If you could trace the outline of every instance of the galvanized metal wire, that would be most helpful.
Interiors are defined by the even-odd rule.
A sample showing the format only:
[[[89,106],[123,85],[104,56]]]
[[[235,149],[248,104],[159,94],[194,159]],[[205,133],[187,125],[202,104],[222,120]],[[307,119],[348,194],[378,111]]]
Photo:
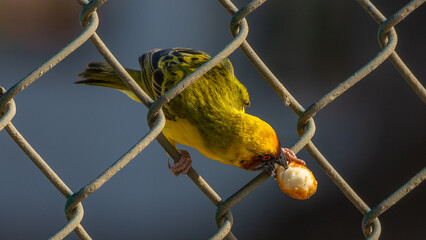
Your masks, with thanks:
[[[1,87],[0,97],[0,131],[4,128],[10,136],[46,177],[66,198],[65,210],[68,223],[54,234],[50,239],[63,239],[74,230],[81,239],[91,239],[90,235],[86,232],[81,224],[84,214],[82,200],[88,197],[97,190],[133,159],[147,146],[156,139],[170,156],[177,162],[181,155],[167,140],[161,132],[165,124],[165,118],[161,108],[199,78],[240,47],[251,62],[282,99],[286,106],[290,107],[299,117],[297,128],[299,139],[293,145],[291,149],[297,153],[304,148],[308,151],[329,177],[340,189],[351,203],[364,215],[362,222],[362,229],[367,239],[378,239],[381,232],[381,227],[378,217],[418,186],[426,177],[426,167],[422,169],[414,176],[377,205],[371,208],[363,201],[345,180],[333,167],[314,144],[312,140],[316,129],[313,117],[320,111],[372,72],[388,59],[422,101],[426,104],[426,89],[414,75],[395,51],[397,44],[397,34],[394,27],[416,9],[423,4],[426,0],[413,0],[387,19],[370,1],[362,0],[357,1],[379,25],[378,32],[379,45],[383,48],[370,61],[306,109],[298,102],[265,64],[246,40],[248,33],[248,23],[244,18],[262,5],[267,0],[254,0],[239,9],[229,0],[219,0],[220,4],[231,14],[230,29],[234,38],[220,51],[208,61],[155,101],[150,98],[137,84],[122,66],[95,32],[100,22],[96,10],[104,4],[107,0],[99,0],[87,1],[79,0],[78,2],[83,8],[80,15],[80,19],[83,30],[78,36],[60,51],[13,86],[7,91]],[[88,40],[92,42],[99,52],[113,68],[122,80],[135,94],[148,109],[147,122],[150,130],[118,160],[92,181],[74,193],[31,146],[11,122],[16,112],[16,106],[13,98],[51,69]],[[233,222],[231,208],[258,187],[270,177],[269,173],[262,172],[231,196],[223,200],[197,172],[191,168],[187,175],[195,184],[211,201],[217,207],[216,220],[218,231],[209,239],[237,239],[231,232]]]

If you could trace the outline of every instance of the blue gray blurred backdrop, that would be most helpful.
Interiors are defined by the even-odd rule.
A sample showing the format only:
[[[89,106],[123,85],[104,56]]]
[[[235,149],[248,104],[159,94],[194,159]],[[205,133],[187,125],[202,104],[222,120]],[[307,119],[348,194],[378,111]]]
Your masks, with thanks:
[[[88,62],[103,60],[91,42],[87,42],[37,81],[15,97],[17,113],[13,120],[15,126],[73,191],[77,191],[96,177],[121,156],[148,131],[145,107],[115,90],[72,84]],[[426,147],[426,108],[390,63],[386,62],[315,116],[317,130],[313,140],[323,154],[371,208],[375,206],[425,166]],[[250,29],[248,40],[264,61],[299,102],[306,108],[374,57],[381,50],[376,38],[378,26],[356,1],[269,1],[247,17]],[[206,239],[216,232],[215,207],[187,177],[174,177],[167,168],[167,155],[155,141],[101,188],[83,201],[85,212],[82,224],[94,239]],[[217,1],[180,0],[146,1],[109,1],[99,9],[100,24],[97,32],[120,62],[127,67],[138,68],[138,56],[153,48],[187,47],[202,50],[214,56],[232,39],[229,29],[230,16]],[[297,155],[306,161],[319,182],[318,192],[307,201],[293,200],[281,192],[274,180],[270,179],[232,208],[234,219],[233,233],[241,239],[362,239],[361,215],[320,168],[305,149]],[[80,33],[79,16],[80,6],[73,1],[39,0],[2,1],[0,5],[0,85],[8,89],[57,52]],[[0,134],[0,239],[46,239],[58,231],[66,222],[64,211],[65,199],[42,174],[3,130]],[[284,103],[250,63],[240,49],[230,56],[238,78],[248,89],[253,104],[247,111],[264,119],[275,128],[283,145],[291,147],[298,139],[296,131],[297,116]],[[426,196],[424,183],[381,216],[382,239],[420,239],[426,235]],[[426,9],[423,5],[396,27],[399,38],[397,52],[422,82],[426,76],[425,57]],[[227,198],[258,174],[209,160],[193,149],[189,149],[193,159],[193,166],[223,198]],[[381,1],[373,1],[386,16],[390,16],[404,5],[406,1]],[[241,8],[247,1],[234,1]],[[78,239],[73,232],[67,239]]]

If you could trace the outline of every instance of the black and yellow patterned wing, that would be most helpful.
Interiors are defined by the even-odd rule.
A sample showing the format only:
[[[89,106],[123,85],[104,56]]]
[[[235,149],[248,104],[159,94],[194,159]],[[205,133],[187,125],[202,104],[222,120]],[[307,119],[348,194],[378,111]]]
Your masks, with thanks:
[[[184,48],[175,48],[171,49],[155,49],[146,53],[139,58],[139,62],[142,70],[141,76],[142,88],[155,100],[168,90],[174,86],[188,75],[210,59],[209,55],[201,51]],[[228,59],[224,59],[221,63],[207,73],[201,78],[188,87],[181,95],[195,94],[202,92],[199,101],[193,100],[190,96],[184,97],[187,101],[178,104],[186,104],[199,105],[200,109],[207,108],[205,101],[209,101],[207,105],[213,105],[213,107],[226,107],[230,106],[240,110],[249,105],[249,97],[246,89],[235,77],[232,65]],[[176,117],[185,118],[185,110],[175,104],[170,104],[162,108],[168,120],[175,120]],[[182,100],[182,96],[178,96],[175,101]],[[211,94],[215,98],[209,98]],[[176,106],[173,109],[172,105]]]
[[[246,88],[235,78],[233,68],[231,63],[228,59],[224,59],[223,61],[200,78],[188,87],[180,94],[163,107],[164,114],[168,120],[176,120],[176,118],[187,118],[196,112],[220,111],[224,108],[233,108],[239,111],[243,111],[245,107],[250,105],[249,98]],[[141,71],[134,70],[126,68],[126,70],[152,99],[155,100],[182,80],[188,75],[210,59],[210,56],[204,52],[185,48],[174,48],[170,49],[154,49],[142,55],[139,60]],[[96,63],[89,63],[87,69],[78,75],[85,79],[75,83],[80,84],[102,86],[116,89],[124,93],[134,100],[138,101],[138,99],[117,76],[111,66],[107,63],[98,62]]]

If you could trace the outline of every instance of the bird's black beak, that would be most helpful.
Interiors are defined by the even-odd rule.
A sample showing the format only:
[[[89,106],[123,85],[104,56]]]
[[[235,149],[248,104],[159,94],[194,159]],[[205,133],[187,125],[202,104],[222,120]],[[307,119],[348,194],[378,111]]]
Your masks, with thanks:
[[[288,161],[285,156],[284,153],[285,152],[281,149],[280,157],[277,159],[277,163],[282,166],[286,169],[288,168]]]
[[[261,167],[262,168],[267,171],[271,173],[271,175],[275,177],[275,171],[278,166],[276,165],[280,165],[283,166],[286,170],[288,167],[288,161],[285,156],[283,151],[281,148],[281,150],[277,157],[263,163]]]

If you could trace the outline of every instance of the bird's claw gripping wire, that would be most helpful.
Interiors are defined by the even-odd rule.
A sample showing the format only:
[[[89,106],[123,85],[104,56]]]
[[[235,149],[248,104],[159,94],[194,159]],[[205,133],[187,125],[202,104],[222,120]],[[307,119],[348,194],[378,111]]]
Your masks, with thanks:
[[[191,167],[192,163],[192,161],[189,153],[185,150],[178,150],[181,155],[181,157],[179,161],[175,164],[172,167],[170,164],[170,159],[168,162],[168,167],[172,173],[176,176],[180,175],[181,174],[187,174],[187,173]]]
[[[298,159],[295,153],[291,150],[287,148],[283,148],[282,151],[282,155],[284,155],[284,156],[287,161],[287,166],[283,165],[287,170],[288,166],[288,163],[291,162],[295,162],[302,165],[306,166],[306,164],[304,160],[300,159]]]

